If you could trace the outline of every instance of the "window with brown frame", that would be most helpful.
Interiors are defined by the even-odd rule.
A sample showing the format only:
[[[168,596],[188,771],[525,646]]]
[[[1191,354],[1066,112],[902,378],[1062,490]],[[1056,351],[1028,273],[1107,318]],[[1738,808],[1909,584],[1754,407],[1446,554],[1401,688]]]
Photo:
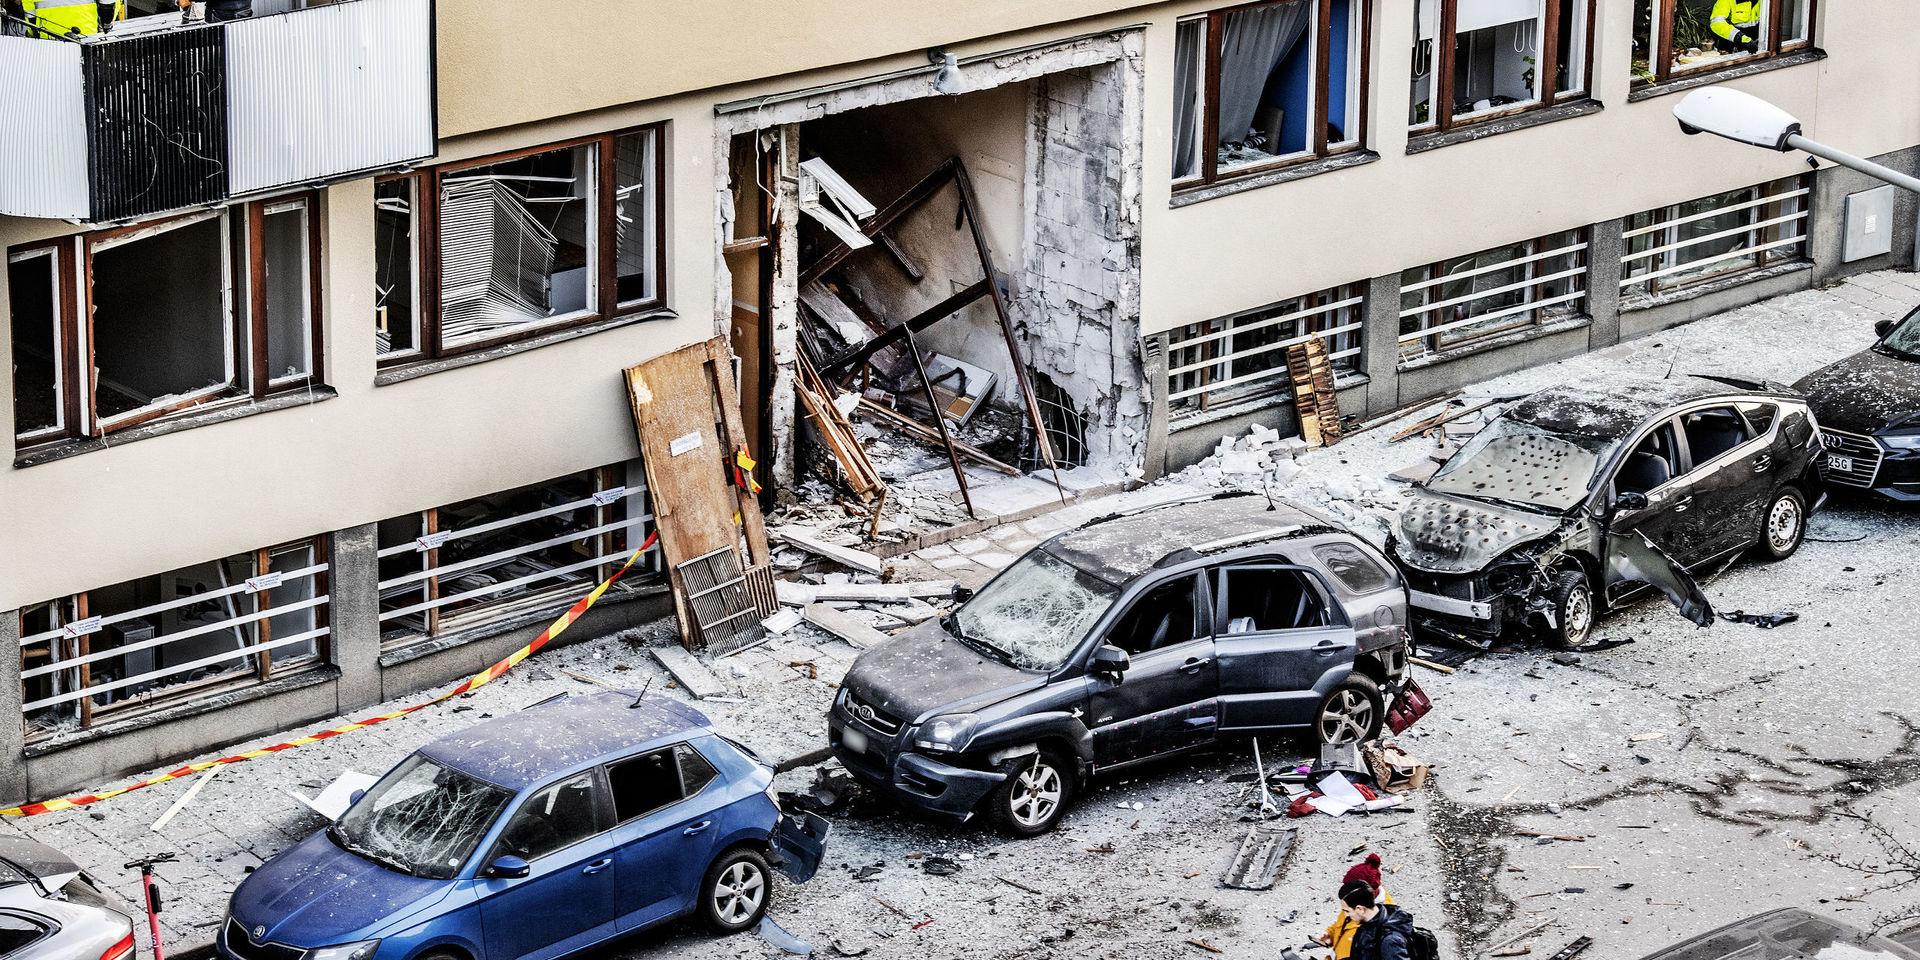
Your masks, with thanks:
[[[21,447],[81,437],[97,437],[207,403],[265,397],[322,383],[317,197],[306,193],[15,248],[8,253],[10,326],[15,345],[16,436]]]
[[[1657,83],[1804,49],[1812,45],[1816,0],[1636,0],[1632,68],[1636,84]]]
[[[664,302],[663,190],[662,128],[658,125],[453,164],[376,183],[376,336],[382,364],[453,355],[555,330],[655,308]]]
[[[640,462],[631,461],[390,518],[378,524],[380,619],[383,640],[391,647],[552,609],[571,602],[595,583],[612,573],[645,538],[652,524]],[[645,569],[659,570],[657,546],[639,562]],[[645,578],[638,568],[622,581],[629,589]]]
[[[313,538],[236,555],[24,607],[20,612],[22,708],[29,738],[90,726],[103,717],[210,695],[290,675],[326,663],[330,602],[325,539]]]
[[[1441,129],[1584,98],[1588,92],[1594,0],[1417,0],[1412,4],[1415,21],[1410,128]]]
[[[1364,90],[1366,71],[1369,0],[1269,0],[1212,12],[1177,24],[1173,175],[1177,186],[1204,184],[1364,147]]]

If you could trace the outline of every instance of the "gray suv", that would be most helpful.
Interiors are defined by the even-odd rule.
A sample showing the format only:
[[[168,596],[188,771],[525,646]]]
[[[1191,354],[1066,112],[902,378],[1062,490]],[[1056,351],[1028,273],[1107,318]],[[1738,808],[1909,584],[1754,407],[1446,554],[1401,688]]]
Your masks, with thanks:
[[[945,618],[927,623],[863,653],[850,669],[829,715],[829,738],[834,755],[857,777],[916,808],[964,819],[983,811],[1015,835],[1035,835],[1053,828],[1076,791],[1095,775],[1211,743],[1221,736],[1282,732],[1307,735],[1323,744],[1361,742],[1378,736],[1390,694],[1405,678],[1407,650],[1405,591],[1391,563],[1369,543],[1302,507],[1251,496],[1227,496],[1103,518],[1047,541],[1020,558]]]

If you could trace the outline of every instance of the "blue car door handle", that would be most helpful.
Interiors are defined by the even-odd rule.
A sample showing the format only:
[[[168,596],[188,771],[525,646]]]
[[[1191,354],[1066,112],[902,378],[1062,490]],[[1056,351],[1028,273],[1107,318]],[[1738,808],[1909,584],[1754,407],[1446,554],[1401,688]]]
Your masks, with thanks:
[[[693,836],[705,831],[712,825],[712,821],[709,820],[696,823],[686,827],[683,831],[683,836]]]
[[[595,874],[603,871],[613,864],[613,858],[604,858],[588,864],[581,870],[582,874]]]

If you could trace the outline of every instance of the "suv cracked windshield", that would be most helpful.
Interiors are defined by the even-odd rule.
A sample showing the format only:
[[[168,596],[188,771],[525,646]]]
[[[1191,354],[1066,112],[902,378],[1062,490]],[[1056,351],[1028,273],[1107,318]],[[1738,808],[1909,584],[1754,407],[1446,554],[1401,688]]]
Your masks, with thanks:
[[[452,879],[512,797],[510,792],[416,754],[386,775],[328,829],[328,836],[342,849],[408,875],[432,879]]]
[[[1039,548],[1028,553],[985,586],[953,614],[947,628],[963,642],[1019,668],[1044,673],[1058,669],[1120,594],[1117,587]]]

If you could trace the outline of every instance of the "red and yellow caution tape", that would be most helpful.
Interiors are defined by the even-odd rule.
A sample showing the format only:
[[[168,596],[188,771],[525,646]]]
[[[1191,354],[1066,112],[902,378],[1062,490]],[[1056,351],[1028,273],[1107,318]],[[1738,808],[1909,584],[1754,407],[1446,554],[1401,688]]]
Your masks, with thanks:
[[[409,715],[484,686],[503,675],[546,645],[584,615],[616,581],[620,579],[658,539],[658,530],[650,534],[619,569],[569,608],[532,641],[486,669],[430,700],[394,711],[316,732],[284,742],[216,759],[193,763],[154,777],[112,790],[0,809],[0,817],[27,817],[90,805],[148,787],[193,775],[213,767],[247,761],[318,742]]]

